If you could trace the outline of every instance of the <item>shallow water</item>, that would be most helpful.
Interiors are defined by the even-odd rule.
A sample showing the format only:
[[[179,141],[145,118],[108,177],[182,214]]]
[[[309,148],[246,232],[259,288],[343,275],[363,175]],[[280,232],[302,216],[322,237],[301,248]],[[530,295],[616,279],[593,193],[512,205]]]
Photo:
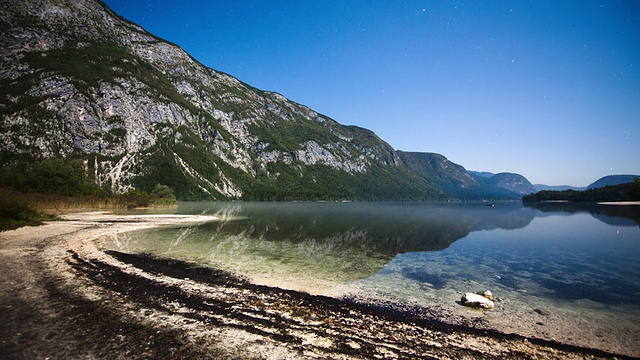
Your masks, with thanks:
[[[399,203],[184,203],[174,211],[180,213],[217,215],[218,221],[184,227],[160,228],[122,234],[105,242],[109,248],[134,253],[150,253],[208,264],[246,276],[255,282],[319,294],[389,299],[410,304],[458,311],[460,293],[490,289],[498,298],[495,313],[482,316],[489,321],[512,321],[523,314],[531,317],[534,311],[583,317],[599,324],[602,318],[613,324],[629,323],[624,332],[639,330],[636,322],[640,317],[640,207],[546,205],[530,208],[518,203],[498,203],[493,208],[483,204]]]

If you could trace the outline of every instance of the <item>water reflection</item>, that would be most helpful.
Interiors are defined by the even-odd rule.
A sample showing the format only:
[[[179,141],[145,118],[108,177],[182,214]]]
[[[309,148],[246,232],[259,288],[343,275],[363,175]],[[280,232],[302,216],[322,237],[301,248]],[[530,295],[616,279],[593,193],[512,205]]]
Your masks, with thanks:
[[[572,214],[576,213],[585,212],[589,213],[597,219],[609,225],[622,226],[636,226],[640,225],[640,206],[632,206],[604,205],[592,203],[558,202],[537,202],[535,203],[525,203],[524,206],[533,209],[539,210],[545,213],[551,213],[556,214],[560,212]]]
[[[640,207],[578,206],[574,204],[539,204],[523,207],[521,203],[498,203],[494,208],[479,204],[349,203],[183,203],[173,212],[215,215],[219,220],[195,226],[165,227],[121,234],[106,241],[113,249],[134,253],[151,253],[166,257],[194,261],[249,277],[252,282],[319,294],[365,300],[374,299],[437,309],[445,321],[450,318],[474,320],[479,317],[505,332],[532,331],[535,336],[572,341],[578,331],[588,333],[595,331],[634,338],[640,331],[640,232],[637,220]],[[490,312],[480,312],[459,306],[460,293],[490,289],[497,297],[496,308]],[[550,314],[544,316],[533,309],[542,309]]]
[[[118,235],[109,241],[114,249],[134,253],[142,252],[199,262],[247,276],[253,280],[270,279],[279,286],[318,292],[336,285],[374,277],[377,286],[385,281],[396,291],[405,280],[437,290],[452,286],[452,281],[464,279],[489,286],[569,299],[587,298],[599,302],[629,301],[629,296],[640,289],[634,280],[639,270],[636,214],[639,207],[600,206],[577,206],[573,204],[540,204],[525,206],[519,203],[500,203],[492,208],[481,204],[365,203],[184,203],[174,212],[215,215],[219,220],[199,225],[152,229]]]
[[[212,203],[207,210],[198,212],[212,214],[222,218],[220,222],[207,224],[200,226],[202,230],[251,237],[274,242],[285,241],[299,243],[312,239],[316,242],[367,249],[382,254],[394,256],[398,253],[422,251],[432,251],[445,249],[457,240],[466,236],[473,230],[516,229],[526,227],[534,217],[534,212],[516,203],[506,203],[491,208],[480,204],[463,205],[431,204],[369,203],[246,203],[220,204]],[[198,210],[185,208],[180,210],[193,212]]]
[[[363,203],[185,203],[176,210],[182,213],[215,215],[220,220],[196,226],[167,229],[156,229],[120,235],[112,241],[117,249],[132,252],[147,252],[205,262],[244,274],[277,273],[281,276],[299,276],[311,274],[333,284],[368,277],[376,273],[399,253],[434,251],[445,249],[474,230],[515,229],[526,227],[534,219],[535,210],[522,207],[520,203],[506,203],[491,207],[480,204]],[[408,274],[419,279],[429,278],[431,284],[445,284],[427,273]]]

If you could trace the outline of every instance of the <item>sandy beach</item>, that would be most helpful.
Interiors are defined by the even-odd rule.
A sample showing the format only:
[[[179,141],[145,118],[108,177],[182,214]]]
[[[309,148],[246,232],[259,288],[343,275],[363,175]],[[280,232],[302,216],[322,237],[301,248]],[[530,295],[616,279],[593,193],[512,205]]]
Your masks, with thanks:
[[[0,233],[0,314],[3,320],[0,324],[0,357],[7,359],[43,358],[55,359],[82,358],[115,359],[164,358],[263,358],[268,359],[329,358],[343,359],[364,358],[502,359],[508,358],[555,359],[586,359],[631,358],[640,356],[639,346],[614,339],[604,343],[597,333],[577,341],[585,346],[530,336],[514,327],[505,333],[472,321],[453,323],[446,321],[438,309],[399,309],[383,301],[354,302],[256,284],[236,275],[183,262],[103,250],[96,241],[104,236],[156,226],[198,223],[216,221],[216,217],[191,215],[151,215],[123,216],[104,213],[78,213],[63,215],[64,220]]]

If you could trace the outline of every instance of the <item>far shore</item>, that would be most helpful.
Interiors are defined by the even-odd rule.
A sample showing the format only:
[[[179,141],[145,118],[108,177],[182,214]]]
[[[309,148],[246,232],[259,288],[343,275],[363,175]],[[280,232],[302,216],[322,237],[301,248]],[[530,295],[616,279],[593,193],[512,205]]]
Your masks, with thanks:
[[[25,227],[0,233],[0,315],[3,319],[0,328],[0,358],[96,358],[100,359],[173,358],[276,358],[280,359],[311,358],[367,359],[372,358],[472,358],[599,359],[640,357],[637,343],[629,344],[616,339],[606,346],[596,348],[517,334],[505,334],[483,322],[447,323],[435,309],[399,309],[390,304],[363,303],[254,284],[240,276],[184,262],[103,250],[96,240],[125,232],[159,226],[195,224],[216,221],[217,217],[198,215],[115,215],[104,212],[63,214],[62,220],[35,227]]]

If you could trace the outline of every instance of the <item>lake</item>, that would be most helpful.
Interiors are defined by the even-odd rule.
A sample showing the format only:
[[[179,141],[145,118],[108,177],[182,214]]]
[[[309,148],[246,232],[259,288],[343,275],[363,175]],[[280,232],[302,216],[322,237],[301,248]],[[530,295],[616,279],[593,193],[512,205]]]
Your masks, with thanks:
[[[637,341],[640,325],[640,206],[580,206],[568,204],[544,204],[528,207],[518,203],[497,203],[493,206],[477,203],[182,203],[170,212],[215,215],[219,220],[190,226],[157,228],[123,234],[103,240],[106,248],[133,253],[146,253],[196,262],[240,274],[256,283],[367,302],[382,302],[400,307],[433,309],[431,316],[454,323],[476,323],[491,328],[579,344],[585,341],[610,341],[612,337]],[[497,298],[494,311],[481,311],[462,307],[459,302],[462,293],[489,289]]]

